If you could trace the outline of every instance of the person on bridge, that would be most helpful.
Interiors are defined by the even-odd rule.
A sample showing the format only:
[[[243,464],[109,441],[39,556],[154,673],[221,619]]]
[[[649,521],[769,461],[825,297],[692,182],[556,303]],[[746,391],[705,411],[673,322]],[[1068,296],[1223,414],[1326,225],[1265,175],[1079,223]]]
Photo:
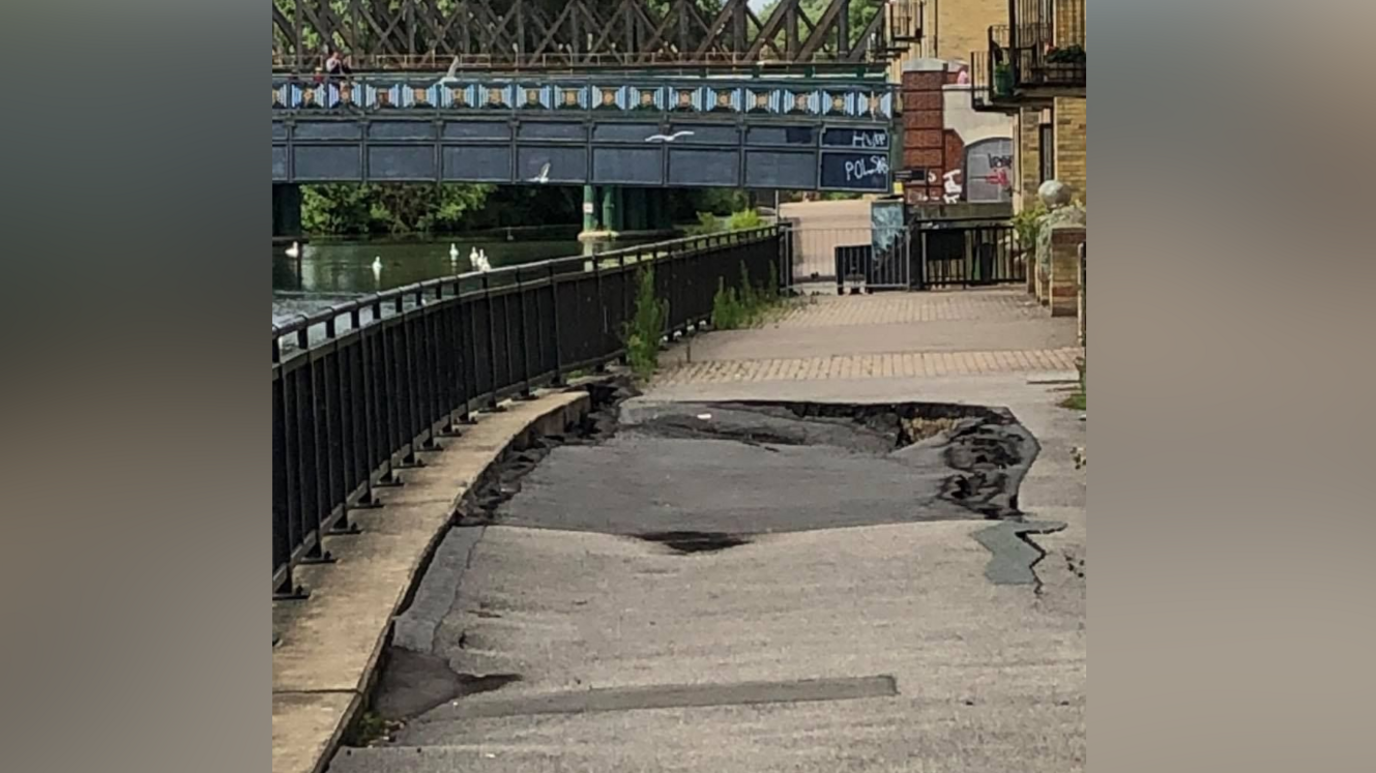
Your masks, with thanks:
[[[720,90],[716,92],[716,103],[709,112],[720,113],[733,113],[737,111],[732,103],[733,95],[731,91],[727,90]]]
[[[501,110],[509,109],[509,105],[504,101],[503,90],[499,88],[490,88],[488,91],[488,100],[484,107],[486,109],[494,110],[503,109]]]
[[[331,51],[326,59],[324,67],[325,73],[330,76],[348,76],[352,71],[344,57],[337,51]]]
[[[411,108],[432,109],[433,107],[429,99],[428,89],[424,87],[412,87],[412,99]]]
[[[646,112],[651,111],[658,111],[659,108],[655,100],[655,90],[651,89],[643,89],[639,91],[639,102],[633,110]]]
[[[375,93],[375,109],[382,110],[388,110],[395,109],[396,105],[391,100],[391,89],[377,89]]]
[[[769,105],[770,94],[766,91],[753,92],[754,100],[754,105],[748,110],[748,114],[768,114],[772,112]]]
[[[696,110],[692,100],[693,94],[691,90],[687,89],[680,89],[677,93],[677,103],[673,110],[675,112],[695,112]]]
[[[540,94],[539,89],[529,88],[525,90],[525,101],[521,106],[521,110],[541,110],[546,108],[540,98]]]
[[[579,89],[571,88],[563,89],[562,95],[563,101],[558,109],[563,110],[582,110],[583,107],[580,101]]]
[[[841,93],[830,93],[831,103],[831,107],[825,114],[829,117],[847,117],[845,98],[845,94]]]
[[[622,109],[616,101],[616,89],[612,88],[602,88],[600,92],[601,96],[601,103],[594,109],[598,111],[618,111]]]
[[[812,112],[809,106],[809,94],[805,93],[796,93],[793,97],[794,102],[792,108],[787,111],[787,115],[810,115]]]
[[[314,88],[307,87],[302,89],[299,106],[298,104],[298,109],[311,110],[316,110],[321,109],[320,104],[316,101]]]
[[[280,94],[278,88],[272,88],[272,109],[283,109],[284,106],[280,98]]]
[[[467,99],[467,89],[462,86],[456,85],[450,87],[450,99],[449,108],[455,110],[464,110],[471,109],[471,106]]]

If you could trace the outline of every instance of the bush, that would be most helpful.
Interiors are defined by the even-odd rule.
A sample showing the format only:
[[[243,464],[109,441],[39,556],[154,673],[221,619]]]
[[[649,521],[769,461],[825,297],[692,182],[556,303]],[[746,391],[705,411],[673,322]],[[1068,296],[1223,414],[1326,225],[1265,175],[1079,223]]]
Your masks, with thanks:
[[[754,209],[748,209],[735,212],[725,219],[710,212],[698,212],[698,225],[688,227],[687,234],[696,236],[759,228],[765,225],[763,218]]]
[[[756,210],[751,209],[733,213],[728,222],[728,229],[732,231],[756,229],[764,226],[764,222]]]
[[[653,267],[647,264],[639,271],[634,315],[623,332],[628,364],[636,375],[647,379],[657,368],[660,342],[663,336],[669,312],[669,302],[656,297]]]
[[[1030,207],[1026,207],[1012,218],[1012,223],[1018,236],[1019,244],[1025,254],[1036,250],[1037,237],[1041,227],[1041,218],[1048,213],[1043,203],[1038,202]]]
[[[718,289],[715,295],[712,316],[713,327],[720,330],[729,330],[754,326],[780,303],[777,268],[771,263],[768,285],[757,287],[753,284],[747,267],[743,262],[740,267],[740,287],[726,287],[724,278],[720,279]]]

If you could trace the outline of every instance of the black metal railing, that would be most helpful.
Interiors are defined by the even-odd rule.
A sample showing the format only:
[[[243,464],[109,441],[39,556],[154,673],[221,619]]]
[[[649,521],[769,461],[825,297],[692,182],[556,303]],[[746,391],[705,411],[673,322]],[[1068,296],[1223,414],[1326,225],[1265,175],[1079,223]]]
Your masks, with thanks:
[[[1084,0],[1010,0],[1012,65],[1014,90],[1054,87],[1076,88],[1086,86],[1086,34]]]
[[[292,573],[297,565],[331,561],[322,537],[356,531],[349,517],[350,510],[378,506],[375,489],[399,483],[394,471],[419,464],[416,452],[435,446],[438,437],[458,434],[472,413],[543,386],[561,384],[568,372],[604,364],[624,355],[623,328],[634,314],[638,272],[652,267],[658,298],[668,301],[667,336],[709,319],[719,280],[732,287],[740,282],[742,263],[756,281],[783,274],[779,261],[786,228],[769,228],[690,238],[582,257],[564,258],[429,281],[361,298],[272,326],[272,589],[278,598],[300,595]]]
[[[972,109],[982,112],[1006,112],[1017,109],[1014,100],[1014,83],[1012,67],[1011,34],[1009,25],[993,25],[988,28],[988,48],[984,51],[972,52],[970,69]]]
[[[1026,281],[1026,260],[1018,249],[1016,230],[1007,222],[945,220],[913,223],[908,239],[913,287],[933,289],[993,285]]]

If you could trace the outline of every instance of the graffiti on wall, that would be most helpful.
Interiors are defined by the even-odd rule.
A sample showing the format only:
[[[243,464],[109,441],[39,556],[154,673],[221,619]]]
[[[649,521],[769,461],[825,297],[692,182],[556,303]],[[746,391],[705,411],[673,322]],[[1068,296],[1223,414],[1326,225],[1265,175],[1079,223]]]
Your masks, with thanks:
[[[962,181],[959,179],[962,174],[961,170],[957,169],[946,172],[943,176],[943,203],[950,204],[958,203],[961,199],[963,191]]]
[[[1006,202],[1012,199],[1012,175],[1013,155],[1011,138],[992,138],[973,143],[965,148],[965,200],[972,202]]]

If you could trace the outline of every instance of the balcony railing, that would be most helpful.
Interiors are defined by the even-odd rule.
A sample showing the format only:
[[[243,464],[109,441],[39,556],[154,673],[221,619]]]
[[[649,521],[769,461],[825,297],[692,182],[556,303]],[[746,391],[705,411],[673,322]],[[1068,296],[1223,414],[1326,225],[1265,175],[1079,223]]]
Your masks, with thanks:
[[[1013,76],[1013,89],[1018,92],[1030,89],[1083,88],[1086,84],[1086,34],[1084,0],[1010,0],[1010,65]]]
[[[926,0],[890,0],[887,4],[888,22],[892,40],[899,44],[911,44],[923,41],[923,22],[925,15]]]
[[[988,30],[988,50],[971,53],[971,90],[972,108],[979,112],[1009,113],[1017,109],[1010,49],[1011,30],[1008,25],[993,25]]]

